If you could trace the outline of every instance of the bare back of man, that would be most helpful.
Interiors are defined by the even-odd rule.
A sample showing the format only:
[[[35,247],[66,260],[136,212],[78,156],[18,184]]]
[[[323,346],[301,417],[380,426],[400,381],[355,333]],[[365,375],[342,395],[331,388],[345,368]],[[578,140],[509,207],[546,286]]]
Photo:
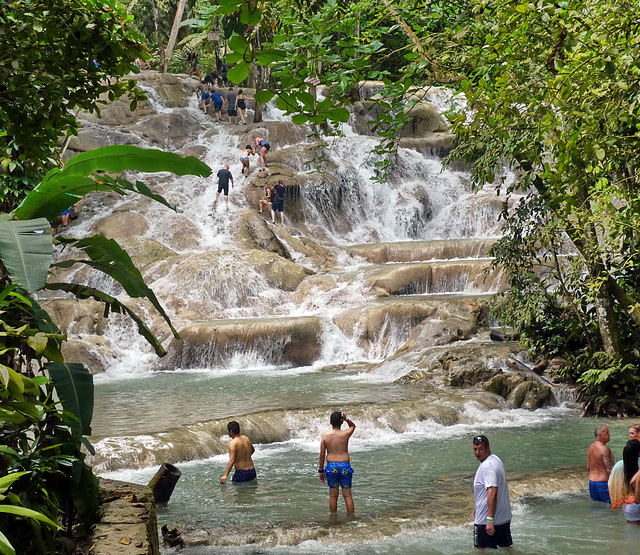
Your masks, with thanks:
[[[321,443],[319,465],[319,477],[323,484],[326,480],[330,488],[330,512],[336,513],[339,491],[341,487],[346,507],[348,513],[354,513],[354,503],[351,490],[351,478],[353,471],[350,465],[350,456],[348,450],[349,440],[356,427],[354,423],[342,413],[336,412],[331,415],[332,430],[323,434],[321,438]],[[341,430],[341,426],[344,421],[349,427],[345,430]],[[325,469],[325,456],[327,464]]]
[[[610,440],[609,430],[605,427],[604,431],[599,435],[597,440],[592,443],[588,450],[587,457],[587,467],[590,481],[607,481],[614,463],[614,456],[611,450],[606,444]]]
[[[228,424],[228,432],[231,438],[232,438],[228,445],[229,449],[229,461],[224,474],[220,481],[221,484],[226,483],[229,474],[234,467],[237,474],[234,474],[233,481],[249,481],[255,478],[254,464],[252,459],[252,455],[256,450],[247,436],[240,434],[239,426],[235,421]]]

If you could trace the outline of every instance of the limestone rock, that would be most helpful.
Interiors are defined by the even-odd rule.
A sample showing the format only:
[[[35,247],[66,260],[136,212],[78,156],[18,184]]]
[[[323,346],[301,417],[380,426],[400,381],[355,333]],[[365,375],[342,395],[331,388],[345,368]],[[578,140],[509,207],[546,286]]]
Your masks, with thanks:
[[[261,352],[269,364],[291,364],[295,366],[309,366],[319,357],[321,349],[321,323],[319,318],[311,316],[295,318],[263,318],[236,320],[231,319],[194,323],[179,331],[180,340],[174,340],[170,349],[170,367],[190,368],[195,367],[209,367],[223,364],[240,351]]]
[[[111,239],[128,238],[132,236],[141,236],[145,234],[148,229],[148,225],[145,219],[141,215],[128,211],[126,212],[116,212],[109,216],[100,220],[94,227],[94,232]]]
[[[172,113],[155,114],[137,122],[131,129],[147,141],[154,147],[167,149],[175,151],[184,147],[186,143],[190,141],[200,133],[200,124],[196,118],[188,112],[184,112],[179,115]]]
[[[445,120],[434,105],[428,101],[421,101],[412,106],[407,106],[404,110],[405,115],[409,115],[413,120],[403,128],[403,136],[408,137],[422,137],[429,133],[447,131],[447,124]]]
[[[248,236],[249,241],[257,248],[266,251],[274,253],[282,257],[291,260],[291,255],[286,247],[282,243],[274,233],[272,229],[263,217],[255,213],[251,213],[243,219],[244,227],[241,231],[242,234]]]

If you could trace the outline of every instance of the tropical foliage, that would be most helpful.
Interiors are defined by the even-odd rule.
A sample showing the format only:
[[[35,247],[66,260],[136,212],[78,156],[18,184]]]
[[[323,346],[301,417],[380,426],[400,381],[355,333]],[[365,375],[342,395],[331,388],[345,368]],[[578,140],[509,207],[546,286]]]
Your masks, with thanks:
[[[452,157],[466,159],[472,166],[472,178],[477,185],[493,181],[506,161],[517,173],[514,182],[498,182],[496,188],[512,197],[503,214],[506,234],[495,250],[496,262],[508,271],[512,290],[498,308],[503,321],[522,329],[533,347],[544,350],[550,347],[573,357],[595,412],[637,412],[638,370],[639,354],[635,347],[640,337],[640,287],[638,235],[640,216],[638,168],[640,119],[637,3],[621,0],[606,3],[584,0],[573,4],[510,1],[470,1],[459,20],[441,33],[425,36],[425,44],[434,46],[436,61],[449,72],[464,75],[458,86],[473,110],[470,122],[463,113],[452,118],[460,142]],[[616,388],[615,376],[624,376],[626,396],[610,395]],[[587,359],[572,356],[582,352],[588,355]]]
[[[0,39],[2,43],[0,58],[0,178],[4,212],[12,210],[29,190],[39,181],[44,169],[57,165],[60,136],[77,133],[78,124],[74,112],[79,109],[97,111],[107,97],[112,100],[127,93],[133,107],[144,95],[135,89],[134,80],[117,80],[132,71],[138,71],[133,62],[136,58],[148,56],[146,50],[134,33],[131,24],[132,16],[128,16],[123,7],[114,0],[17,0],[3,2],[0,12]]]
[[[76,156],[62,169],[54,168],[12,213],[0,219],[0,257],[4,271],[0,279],[0,477],[0,553],[55,553],[54,537],[61,523],[65,534],[70,535],[74,524],[89,525],[97,518],[97,479],[85,461],[85,450],[93,451],[85,436],[90,435],[93,410],[93,383],[91,373],[80,364],[65,362],[61,353],[64,336],[30,294],[45,289],[69,292],[81,298],[91,297],[105,303],[106,312],[125,312],[137,323],[139,331],[161,357],[165,352],[159,341],[139,316],[124,303],[100,291],[78,284],[47,282],[54,242],[83,253],[83,258],[65,260],[61,265],[85,264],[112,277],[122,285],[129,296],[147,298],[171,326],[168,317],[127,254],[113,241],[97,236],[80,239],[58,237],[52,240],[50,222],[65,208],[81,199],[87,192],[107,190],[123,194],[135,192],[171,206],[139,181],[133,184],[120,175],[112,176],[104,173],[132,169],[140,171],[170,171],[180,175],[190,174],[208,176],[212,170],[195,158],[182,158],[175,154],[123,146],[107,147]]]

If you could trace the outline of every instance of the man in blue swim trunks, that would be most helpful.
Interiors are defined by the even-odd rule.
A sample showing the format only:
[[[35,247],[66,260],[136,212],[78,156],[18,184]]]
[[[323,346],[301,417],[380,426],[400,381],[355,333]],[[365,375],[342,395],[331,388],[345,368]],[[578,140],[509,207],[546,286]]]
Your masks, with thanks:
[[[611,503],[608,487],[608,480],[615,461],[614,456],[610,448],[606,445],[610,440],[611,436],[607,426],[597,426],[594,431],[596,439],[591,445],[588,450],[587,457],[587,468],[589,475],[589,484],[590,496],[592,500]]]
[[[337,411],[331,414],[330,419],[332,430],[323,434],[321,440],[319,467],[318,471],[321,483],[327,482],[330,489],[330,512],[336,513],[339,493],[338,487],[342,488],[342,492],[348,514],[353,514],[355,509],[351,491],[353,470],[350,464],[350,457],[348,451],[349,440],[357,426],[341,412]],[[341,431],[341,427],[343,422],[348,423],[348,428]],[[327,463],[325,468],[325,454]]]
[[[235,421],[230,421],[227,426],[229,436],[232,438],[229,444],[229,461],[224,474],[220,480],[220,484],[225,484],[231,469],[235,467],[235,471],[231,482],[247,482],[256,479],[256,473],[252,459],[252,455],[256,450],[247,436],[240,434],[240,428],[239,423]]]

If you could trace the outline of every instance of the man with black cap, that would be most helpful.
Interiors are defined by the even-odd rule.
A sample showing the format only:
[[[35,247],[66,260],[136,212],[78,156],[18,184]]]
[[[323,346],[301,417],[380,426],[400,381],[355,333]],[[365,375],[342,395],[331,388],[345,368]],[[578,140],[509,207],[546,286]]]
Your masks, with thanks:
[[[512,545],[510,523],[512,515],[505,469],[501,459],[491,453],[488,437],[479,434],[473,438],[474,453],[480,464],[474,479],[474,496],[475,500],[474,523],[474,547],[481,549],[487,548],[508,547]]]

